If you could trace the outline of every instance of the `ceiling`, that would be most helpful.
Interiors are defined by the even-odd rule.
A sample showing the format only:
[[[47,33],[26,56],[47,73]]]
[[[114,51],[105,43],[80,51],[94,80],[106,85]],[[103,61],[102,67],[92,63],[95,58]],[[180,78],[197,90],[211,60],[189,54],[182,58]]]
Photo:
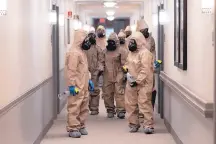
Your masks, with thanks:
[[[131,17],[135,12],[140,11],[143,7],[143,0],[116,0],[117,4],[117,7],[115,8],[105,8],[103,5],[103,0],[77,0],[75,1],[77,8],[78,6],[79,12],[84,12],[86,16],[96,18],[107,17],[106,15],[106,11],[109,10],[113,10],[115,11],[115,15],[113,16],[121,18],[122,17]],[[105,0],[108,1],[110,0]]]

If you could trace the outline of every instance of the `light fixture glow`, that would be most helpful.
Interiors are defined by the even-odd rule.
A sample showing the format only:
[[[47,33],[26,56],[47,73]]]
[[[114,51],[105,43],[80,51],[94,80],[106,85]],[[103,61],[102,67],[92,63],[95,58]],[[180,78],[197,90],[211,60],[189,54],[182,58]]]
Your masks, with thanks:
[[[88,33],[90,30],[90,26],[86,24],[83,26],[83,30],[87,31]]]
[[[135,24],[131,26],[131,29],[134,33],[136,31],[137,25]]]
[[[107,18],[109,21],[113,21],[115,17],[113,16],[108,16]]]
[[[117,3],[115,2],[109,1],[111,2],[104,2],[104,6],[107,7],[115,7]]]
[[[109,16],[113,16],[115,13],[115,11],[109,10],[111,11],[106,11],[106,14]]]
[[[169,18],[167,12],[165,10],[161,10],[159,13],[159,23],[162,25],[167,24],[169,22]]]
[[[153,26],[157,26],[158,24],[158,14],[153,14],[152,16],[152,20]]]
[[[0,16],[3,16],[7,15],[7,0],[0,0]]]
[[[57,22],[57,15],[56,11],[51,11],[49,14],[49,23],[52,24],[56,24]]]
[[[59,24],[62,28],[64,25],[64,20],[65,22],[64,15],[65,14],[60,14],[59,17]]]
[[[213,13],[214,5],[214,0],[202,0],[202,13],[208,14],[212,14]]]

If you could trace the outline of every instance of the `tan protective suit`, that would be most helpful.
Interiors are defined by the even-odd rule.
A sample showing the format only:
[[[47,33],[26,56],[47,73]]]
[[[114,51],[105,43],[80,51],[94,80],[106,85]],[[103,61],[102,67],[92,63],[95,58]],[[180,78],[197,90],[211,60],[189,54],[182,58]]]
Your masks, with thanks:
[[[132,33],[131,27],[129,26],[128,25],[125,29],[125,33],[130,32]],[[128,46],[130,39],[131,35],[125,39],[127,40],[125,41],[127,46]]]
[[[114,51],[112,51],[104,50],[105,64],[104,77],[103,92],[104,102],[108,113],[115,113],[115,109],[114,100],[115,98],[116,104],[116,110],[117,114],[120,112],[125,112],[124,99],[124,88],[122,84],[123,75],[122,68],[126,61],[127,54],[125,50],[120,48],[119,45],[119,41],[117,36],[116,33],[111,33],[111,34],[108,39],[116,41],[117,45],[117,49]]]
[[[96,41],[97,45],[103,50],[106,49],[106,45],[107,45],[106,41],[106,37],[102,38],[98,38],[97,36]],[[100,25],[100,27],[99,25],[96,31],[96,33],[101,32],[105,33],[105,28],[104,27]]]
[[[126,40],[126,36],[124,32],[120,31],[118,35],[118,38],[121,38],[125,39],[125,44],[124,45],[120,45],[120,48],[125,49],[127,53],[129,53],[128,44],[127,46]]]
[[[86,52],[87,57],[88,61],[88,64],[89,70],[91,74],[91,79],[93,82],[95,87],[94,88],[94,92],[91,92],[90,95],[89,107],[90,111],[94,111],[98,112],[99,110],[99,109],[100,91],[98,83],[99,79],[98,75],[99,73],[99,71],[104,71],[104,67],[103,64],[104,60],[103,53],[100,47],[96,44],[97,45],[92,45],[90,49],[87,51]]]
[[[66,54],[65,67],[65,74],[68,88],[70,86],[74,86],[78,88],[79,89],[79,93],[75,96],[69,96],[68,99],[68,103],[67,107],[68,115],[67,124],[68,122],[67,131],[71,131],[78,130],[85,127],[85,121],[87,117],[88,113],[89,96],[88,87],[89,75],[87,58],[85,52],[81,49],[81,45],[83,41],[87,35],[85,31],[81,30],[77,30],[76,32],[75,30],[74,41],[72,47],[68,53]]]
[[[147,45],[146,47],[153,55],[154,60],[156,60],[156,54],[155,45],[155,41],[153,37],[152,37],[150,33],[150,36],[146,39]],[[137,23],[137,31],[140,31],[144,29],[149,28],[145,20],[139,20]],[[141,124],[144,120],[144,117],[141,113],[139,116],[140,118],[140,119]],[[155,77],[153,77],[153,89],[155,86]]]
[[[155,45],[155,41],[151,34],[150,35],[146,40],[147,44],[146,48],[153,54],[154,58],[155,61],[156,59],[156,54]],[[144,21],[146,20],[140,20],[139,22],[138,20],[137,27],[137,31],[143,30],[144,29],[149,28],[146,22]]]
[[[129,118],[128,116],[129,125],[139,127],[140,125],[138,116],[139,112],[144,115],[144,120],[143,127],[148,127],[152,128],[153,126],[153,110],[151,102],[151,97],[153,85],[153,57],[149,50],[145,49],[146,43],[144,36],[140,32],[136,32],[132,34],[131,39],[133,39],[136,41],[138,49],[134,52],[130,52],[128,56],[127,61],[125,65],[128,69],[128,71],[135,79],[137,83],[137,86],[133,88],[130,86],[129,82],[127,82],[125,94],[125,101],[126,113],[127,111]],[[139,109],[138,111],[137,106],[137,104]]]

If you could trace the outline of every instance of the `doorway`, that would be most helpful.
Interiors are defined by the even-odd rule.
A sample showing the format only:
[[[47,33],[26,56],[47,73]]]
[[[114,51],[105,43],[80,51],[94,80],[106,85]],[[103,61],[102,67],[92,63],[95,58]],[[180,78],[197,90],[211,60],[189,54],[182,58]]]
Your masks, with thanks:
[[[163,4],[160,4],[160,6],[158,6],[158,59],[163,61],[164,61],[164,26],[160,24],[160,15],[159,13],[162,8],[163,10]],[[157,76],[158,84],[158,113],[159,113],[161,118],[164,118],[164,86],[163,82],[160,78],[160,72]],[[162,64],[159,69],[159,71],[163,71],[164,69]]]

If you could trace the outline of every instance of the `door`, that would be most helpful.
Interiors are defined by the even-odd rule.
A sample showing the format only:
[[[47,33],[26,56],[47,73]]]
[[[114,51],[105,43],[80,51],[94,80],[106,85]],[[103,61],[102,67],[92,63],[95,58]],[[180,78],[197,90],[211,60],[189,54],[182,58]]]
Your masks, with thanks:
[[[56,24],[53,24],[52,29],[52,57],[53,67],[52,65],[53,69],[53,88],[54,104],[54,113],[56,116],[59,112],[59,100],[58,96],[59,92],[59,7],[55,5],[53,5],[52,8],[52,10],[56,12]]]
[[[160,17],[159,13],[162,8],[163,10],[163,6],[162,3],[159,7],[158,5],[158,59],[164,61],[164,26],[160,24]],[[160,115],[162,119],[164,116],[164,90],[163,92],[164,88],[164,85],[162,80],[160,78],[158,73],[158,79],[157,77],[158,81],[158,112]],[[163,65],[161,65],[160,70],[161,71],[165,70],[163,69]]]

